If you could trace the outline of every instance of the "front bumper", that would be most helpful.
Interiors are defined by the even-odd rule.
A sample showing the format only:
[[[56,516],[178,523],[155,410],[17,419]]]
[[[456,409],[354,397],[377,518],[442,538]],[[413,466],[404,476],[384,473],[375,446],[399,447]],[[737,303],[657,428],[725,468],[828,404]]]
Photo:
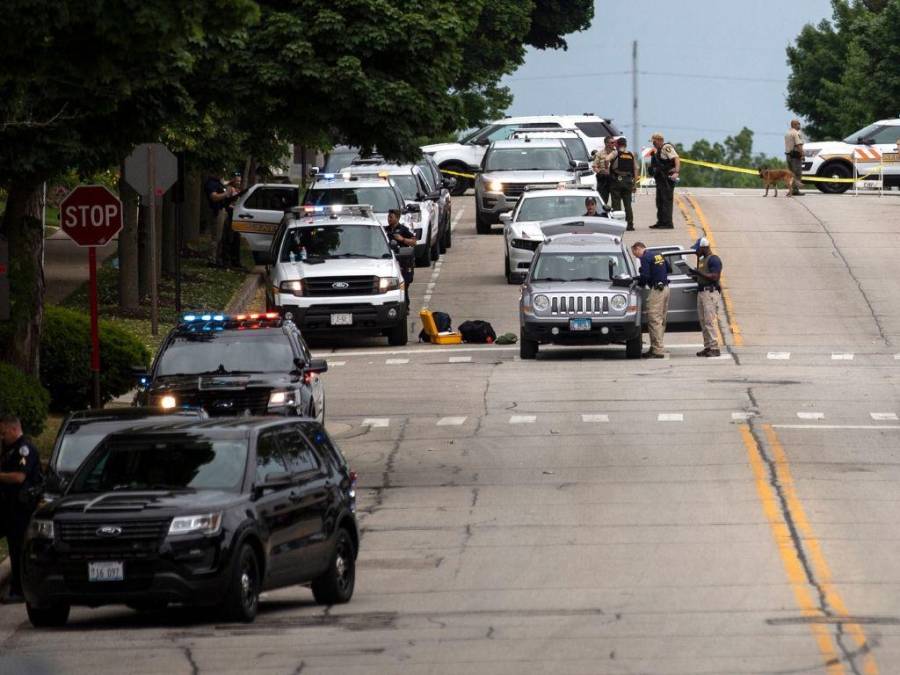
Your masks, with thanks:
[[[477,197],[479,209],[483,217],[486,215],[493,217],[493,222],[499,222],[499,218],[500,214],[513,210],[518,200],[518,197],[508,197],[501,193],[485,191],[479,193]]]
[[[332,303],[302,307],[295,305],[285,304],[276,308],[286,318],[290,319],[304,332],[367,331],[375,332],[396,326],[406,320],[407,309],[404,300],[376,304],[359,302],[344,304]],[[352,323],[348,325],[332,325],[332,314],[352,314]]]
[[[524,339],[536,341],[541,344],[579,345],[624,343],[641,335],[641,325],[635,322],[635,317],[615,320],[600,320],[592,317],[591,331],[571,331],[568,317],[550,320],[526,321],[522,323],[522,331]],[[576,316],[570,318],[582,318]]]
[[[511,274],[514,278],[524,280],[529,270],[534,257],[534,251],[529,249],[524,249],[515,247],[508,243],[507,248],[510,270]]]

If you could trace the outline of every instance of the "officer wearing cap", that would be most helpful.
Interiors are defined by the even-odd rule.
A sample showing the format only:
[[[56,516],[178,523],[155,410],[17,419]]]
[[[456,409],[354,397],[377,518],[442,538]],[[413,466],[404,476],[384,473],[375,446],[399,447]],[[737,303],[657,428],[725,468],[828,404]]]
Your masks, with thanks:
[[[392,242],[397,242],[399,246],[411,247],[415,246],[417,242],[415,235],[411,230],[400,222],[400,211],[397,209],[389,209],[387,217],[387,225],[385,229],[388,239]],[[405,289],[405,299],[408,310],[409,307],[409,288],[414,276],[414,269],[411,267],[403,267],[402,272]]]
[[[613,210],[619,210],[624,207],[627,225],[627,230],[635,230],[632,206],[632,194],[635,190],[635,182],[636,164],[634,154],[627,147],[627,140],[623,137],[619,137],[616,141],[616,152],[610,164],[610,190]]]
[[[672,143],[666,143],[661,133],[654,133],[650,139],[653,146],[650,171],[655,181],[656,193],[657,221],[650,227],[654,229],[674,229],[673,210],[674,187],[678,180],[680,169],[680,159]]]
[[[638,285],[643,288],[649,288],[649,293],[647,297],[647,320],[650,339],[650,350],[642,355],[645,358],[664,358],[664,336],[666,327],[669,297],[670,293],[666,262],[663,255],[651,253],[643,242],[636,242],[631,249],[634,256],[640,260],[640,273]]]
[[[720,279],[722,270],[722,260],[716,255],[712,254],[708,238],[702,237],[691,246],[698,256],[697,268],[690,270],[690,274],[696,279],[699,288],[697,304],[704,344],[704,348],[696,354],[700,357],[715,357],[720,356],[720,352],[717,333],[718,312],[721,293]]]
[[[37,504],[37,497],[34,493],[41,483],[41,472],[38,452],[23,433],[20,420],[15,415],[0,416],[0,440],[2,444],[0,451],[0,536],[6,536],[11,567],[10,591],[6,602],[21,602],[23,598],[21,578],[21,560],[25,534],[31,516]]]
[[[802,185],[803,153],[804,138],[801,132],[801,125],[800,120],[795,118],[791,120],[790,127],[784,137],[785,147],[785,152],[787,163],[795,178],[792,190],[792,196],[803,196],[799,189]]]
[[[593,159],[592,168],[596,175],[597,186],[597,190],[604,204],[608,204],[610,196],[610,177],[609,164],[616,154],[615,139],[612,135],[604,138],[604,147],[600,149],[595,150],[592,155]]]

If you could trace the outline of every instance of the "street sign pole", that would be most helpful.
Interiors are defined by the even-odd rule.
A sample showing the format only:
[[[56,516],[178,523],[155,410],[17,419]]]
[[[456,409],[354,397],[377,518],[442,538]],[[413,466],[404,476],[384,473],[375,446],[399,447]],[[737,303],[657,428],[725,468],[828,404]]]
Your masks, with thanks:
[[[158,336],[158,296],[156,222],[157,217],[155,179],[155,154],[153,145],[147,144],[147,174],[150,187],[149,192],[149,205],[150,211],[149,228],[150,250],[150,266],[149,275],[151,294],[151,335]]]
[[[91,339],[92,406],[95,410],[101,408],[100,387],[100,351],[98,317],[97,269],[96,246],[88,246],[89,268],[90,323]]]

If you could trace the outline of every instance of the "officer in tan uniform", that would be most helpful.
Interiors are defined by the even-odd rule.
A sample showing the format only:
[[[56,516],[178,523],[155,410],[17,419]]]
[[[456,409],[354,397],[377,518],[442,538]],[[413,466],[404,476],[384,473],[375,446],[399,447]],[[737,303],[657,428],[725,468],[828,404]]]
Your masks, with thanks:
[[[799,189],[802,185],[802,171],[804,138],[801,132],[801,125],[799,119],[793,119],[790,124],[790,128],[785,135],[784,139],[785,143],[785,152],[788,165],[795,178],[792,195],[797,196],[802,195]]]
[[[678,182],[680,167],[680,159],[673,145],[664,141],[662,133],[654,133],[651,138],[653,147],[650,170],[655,181],[656,189],[657,222],[649,227],[653,229],[674,229],[673,216],[674,185]]]
[[[721,290],[720,280],[722,269],[722,262],[720,258],[712,253],[709,241],[706,237],[701,237],[691,247],[696,253],[698,257],[697,269],[690,269],[690,274],[698,283],[698,311],[704,343],[704,348],[696,355],[700,357],[720,357],[717,329]]]
[[[611,160],[616,156],[615,138],[611,136],[607,136],[604,140],[604,147],[595,151],[593,155],[592,169],[596,175],[597,186],[597,190],[604,203],[608,205],[610,197],[610,172],[609,168]]]

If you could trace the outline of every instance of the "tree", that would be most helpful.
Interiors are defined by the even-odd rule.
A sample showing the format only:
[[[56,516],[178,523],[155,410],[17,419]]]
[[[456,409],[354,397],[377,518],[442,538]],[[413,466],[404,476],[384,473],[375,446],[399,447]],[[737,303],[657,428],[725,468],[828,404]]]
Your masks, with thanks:
[[[736,135],[726,137],[722,143],[711,143],[705,139],[697,140],[689,150],[676,143],[676,150],[686,158],[731,166],[756,169],[765,166],[772,168],[784,168],[784,162],[781,158],[768,157],[763,154],[753,154],[753,132],[744,126]],[[682,163],[680,178],[680,184],[687,187],[723,187],[740,188],[755,187],[759,185],[759,180],[755,175],[724,171]]]

